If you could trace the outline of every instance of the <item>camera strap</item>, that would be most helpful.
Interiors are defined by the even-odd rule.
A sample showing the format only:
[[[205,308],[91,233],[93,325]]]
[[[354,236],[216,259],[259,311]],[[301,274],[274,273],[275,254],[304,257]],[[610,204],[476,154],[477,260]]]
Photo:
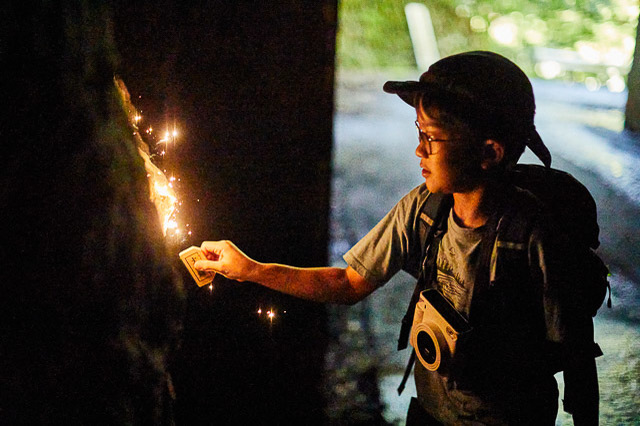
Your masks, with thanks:
[[[413,321],[416,305],[420,297],[420,293],[434,282],[436,271],[436,263],[439,246],[442,239],[447,230],[446,226],[448,215],[453,204],[453,197],[442,194],[431,194],[426,201],[421,213],[426,215],[428,220],[432,222],[427,224],[428,228],[426,234],[423,259],[421,268],[417,282],[405,315],[402,320],[400,334],[398,340],[398,350],[402,350],[407,347]],[[415,361],[415,350],[412,350],[403,378],[397,390],[399,395],[403,391]]]

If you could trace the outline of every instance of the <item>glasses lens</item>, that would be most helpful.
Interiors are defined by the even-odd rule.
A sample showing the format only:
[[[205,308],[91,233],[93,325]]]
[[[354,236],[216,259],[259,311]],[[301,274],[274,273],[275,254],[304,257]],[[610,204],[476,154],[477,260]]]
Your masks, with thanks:
[[[423,147],[427,155],[431,155],[432,153],[432,146],[431,141],[429,136],[421,130],[417,121],[415,123],[418,134],[419,142]]]

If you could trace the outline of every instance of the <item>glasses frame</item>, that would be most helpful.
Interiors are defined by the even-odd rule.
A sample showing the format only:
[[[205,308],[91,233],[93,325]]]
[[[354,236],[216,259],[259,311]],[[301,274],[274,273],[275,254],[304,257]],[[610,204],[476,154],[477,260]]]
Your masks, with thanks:
[[[417,119],[414,123],[418,132],[419,143],[425,147],[425,151],[427,155],[432,155],[437,154],[433,150],[432,142],[455,142],[460,140],[460,138],[438,139],[432,137],[423,131],[422,130],[419,125],[418,121]]]

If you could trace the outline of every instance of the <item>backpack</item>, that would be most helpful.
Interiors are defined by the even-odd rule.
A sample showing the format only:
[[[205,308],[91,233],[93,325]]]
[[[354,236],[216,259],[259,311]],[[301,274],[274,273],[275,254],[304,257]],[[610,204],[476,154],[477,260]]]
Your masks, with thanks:
[[[608,280],[609,270],[594,250],[599,246],[596,204],[586,187],[567,172],[538,165],[518,164],[510,173],[509,178],[511,183],[520,190],[529,191],[536,204],[541,203],[551,217],[552,232],[558,232],[570,245],[574,256],[570,261],[579,267],[575,269],[579,275],[570,283],[584,313],[594,317],[608,294],[607,306],[611,308],[611,289]],[[437,246],[446,230],[446,223],[453,201],[450,195],[430,193],[422,208],[420,215],[427,228],[422,242],[423,262],[418,281],[402,323],[398,344],[398,350],[406,349],[411,329],[416,304],[419,299],[421,291],[425,289],[434,273],[437,253]],[[518,209],[526,213],[515,214],[513,209],[507,208],[493,231],[495,236],[491,249],[484,257],[489,260],[488,281],[517,279],[514,275],[522,265],[528,265],[527,250],[528,244],[527,209]],[[415,360],[415,351],[412,351],[403,379],[398,389],[399,395],[403,389]],[[594,356],[602,355],[595,343]]]

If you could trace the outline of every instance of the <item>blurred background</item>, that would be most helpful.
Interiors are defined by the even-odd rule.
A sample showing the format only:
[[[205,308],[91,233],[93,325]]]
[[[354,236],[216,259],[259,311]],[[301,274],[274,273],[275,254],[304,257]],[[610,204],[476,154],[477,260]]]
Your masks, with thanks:
[[[480,1],[436,1],[420,4],[428,7],[438,50],[443,57],[463,50],[492,50],[511,58],[533,78],[556,79],[584,84],[592,91],[604,86],[614,93],[625,90],[625,81],[631,65],[634,50],[638,15],[638,3],[632,0],[596,1],[555,0],[539,1],[516,0]],[[407,20],[412,19],[405,10],[405,6],[412,2],[387,0],[376,2],[348,0],[339,2],[339,25],[337,49],[337,69],[411,68],[417,64]],[[419,15],[419,8],[412,14]]]

